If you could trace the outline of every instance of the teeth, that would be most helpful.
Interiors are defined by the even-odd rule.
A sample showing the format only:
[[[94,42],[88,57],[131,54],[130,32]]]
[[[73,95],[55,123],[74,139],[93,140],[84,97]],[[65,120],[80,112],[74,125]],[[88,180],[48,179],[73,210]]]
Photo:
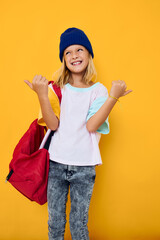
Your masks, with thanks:
[[[82,62],[75,62],[77,63],[73,63],[73,65],[76,65]]]

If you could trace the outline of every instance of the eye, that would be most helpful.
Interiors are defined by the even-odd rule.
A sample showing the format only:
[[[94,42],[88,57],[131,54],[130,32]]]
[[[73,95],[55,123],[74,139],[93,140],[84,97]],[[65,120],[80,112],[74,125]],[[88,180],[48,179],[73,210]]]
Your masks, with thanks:
[[[66,54],[71,53],[69,51],[64,54],[68,55]],[[81,50],[83,51],[83,49],[78,49],[78,51]]]

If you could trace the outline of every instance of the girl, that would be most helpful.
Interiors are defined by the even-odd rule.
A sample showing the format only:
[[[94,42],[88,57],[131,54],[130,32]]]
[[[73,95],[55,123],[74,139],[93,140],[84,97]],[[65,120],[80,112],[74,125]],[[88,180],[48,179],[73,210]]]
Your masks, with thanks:
[[[50,164],[47,193],[49,218],[48,222],[49,240],[63,240],[64,236],[66,221],[66,205],[69,188],[70,188],[71,208],[69,221],[70,225],[71,235],[73,240],[88,240],[89,236],[87,224],[88,220],[88,212],[96,175],[95,166],[102,164],[98,143],[102,134],[109,134],[109,126],[108,117],[113,107],[119,98],[127,94],[133,90],[126,91],[126,85],[124,81],[120,80],[116,81],[112,81],[112,87],[109,94],[106,87],[101,83],[96,81],[96,73],[92,59],[94,56],[92,47],[88,38],[84,32],[77,28],[69,28],[62,33],[60,38],[59,55],[62,65],[59,71],[59,75],[54,83],[61,88],[62,96],[60,118],[59,120],[52,109],[48,96],[48,80],[40,75],[36,75],[31,83],[25,80],[29,87],[37,93],[41,108],[43,119],[49,129],[56,130],[51,140],[49,149],[50,159]]]

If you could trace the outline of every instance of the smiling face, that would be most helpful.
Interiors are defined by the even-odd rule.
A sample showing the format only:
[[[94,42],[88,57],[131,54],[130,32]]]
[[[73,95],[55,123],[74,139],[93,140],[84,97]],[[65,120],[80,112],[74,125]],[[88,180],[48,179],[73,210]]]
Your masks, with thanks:
[[[89,59],[89,52],[84,46],[80,45],[72,45],[68,47],[67,47],[64,52],[64,59],[66,63],[67,68],[72,72],[70,73],[80,73],[84,74],[85,71],[88,65]]]

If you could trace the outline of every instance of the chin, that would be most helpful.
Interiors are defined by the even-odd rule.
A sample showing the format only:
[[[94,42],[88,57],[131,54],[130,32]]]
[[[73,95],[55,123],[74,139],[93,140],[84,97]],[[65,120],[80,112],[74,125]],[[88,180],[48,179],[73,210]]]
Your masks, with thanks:
[[[81,70],[71,70],[72,73],[84,73],[85,69]]]

